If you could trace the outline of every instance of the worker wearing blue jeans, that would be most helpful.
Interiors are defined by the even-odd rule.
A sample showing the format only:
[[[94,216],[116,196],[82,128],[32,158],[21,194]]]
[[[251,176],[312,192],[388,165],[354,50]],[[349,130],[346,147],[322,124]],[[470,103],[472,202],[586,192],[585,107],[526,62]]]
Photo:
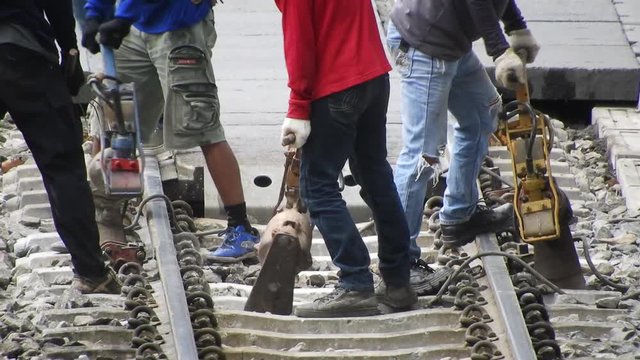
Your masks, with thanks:
[[[533,62],[539,48],[526,25],[514,0],[487,1],[483,0],[460,0],[442,1],[398,0],[393,7],[387,36],[388,44],[395,59],[396,68],[402,77],[402,104],[403,146],[397,161],[395,180],[410,228],[412,257],[420,258],[420,249],[416,243],[420,228],[428,182],[438,178],[440,149],[446,144],[448,111],[452,112],[456,120],[443,206],[439,214],[443,242],[449,246],[462,246],[472,241],[478,234],[513,229],[513,208],[510,203],[491,210],[477,204],[478,196],[476,180],[488,148],[490,134],[496,130],[498,113],[501,109],[501,98],[471,46],[472,41],[483,38],[488,55],[494,58],[496,79],[500,85],[511,89],[524,81],[524,62],[515,52],[523,52],[526,62]],[[510,35],[511,45],[507,42],[500,26],[500,19],[504,23],[506,32]]]

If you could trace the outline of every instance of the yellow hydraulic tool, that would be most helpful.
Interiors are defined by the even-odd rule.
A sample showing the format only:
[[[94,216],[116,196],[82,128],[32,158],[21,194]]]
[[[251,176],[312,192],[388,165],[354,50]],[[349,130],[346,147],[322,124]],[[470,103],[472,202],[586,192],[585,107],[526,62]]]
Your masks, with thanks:
[[[508,148],[511,155],[515,186],[514,205],[520,235],[523,241],[530,243],[542,241],[559,239],[561,235],[560,212],[561,205],[559,200],[558,189],[551,172],[550,153],[553,142],[553,130],[551,122],[548,116],[538,111],[534,110],[530,103],[529,93],[525,74],[525,84],[518,85],[516,92],[516,100],[505,105],[501,116],[502,120],[498,130],[498,137]]]

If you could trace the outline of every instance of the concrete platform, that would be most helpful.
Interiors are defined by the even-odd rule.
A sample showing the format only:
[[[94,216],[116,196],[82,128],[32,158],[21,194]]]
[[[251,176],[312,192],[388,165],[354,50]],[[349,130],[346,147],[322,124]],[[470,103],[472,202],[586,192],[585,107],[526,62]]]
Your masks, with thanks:
[[[534,64],[529,65],[529,75],[531,98],[538,100],[559,100],[636,101],[638,97],[638,86],[640,82],[640,67],[636,57],[640,52],[635,43],[640,39],[640,26],[632,26],[640,23],[640,12],[638,4],[632,0],[619,1],[603,0],[568,0],[564,1],[542,0],[519,0],[518,3],[528,24],[542,48]],[[487,56],[481,40],[473,44],[476,51],[492,77],[494,68],[492,60]]]
[[[640,81],[640,70],[637,57],[640,53],[640,5],[632,0],[615,1],[607,0],[568,0],[564,1],[544,0],[518,0],[518,4],[525,19],[542,48],[534,64],[529,65],[528,73],[531,97],[536,100],[582,100],[605,101],[626,101],[635,102],[638,97],[638,85]],[[493,79],[494,66],[492,59],[487,56],[482,39],[474,43],[473,47]],[[388,7],[394,0],[378,0]]]
[[[625,200],[628,211],[628,216],[635,217],[640,215],[640,148],[637,144],[640,139],[640,113],[632,108],[603,108],[593,108],[591,120],[595,127],[599,137],[605,139],[608,151],[609,162],[616,171],[617,179],[621,186],[621,190]]]

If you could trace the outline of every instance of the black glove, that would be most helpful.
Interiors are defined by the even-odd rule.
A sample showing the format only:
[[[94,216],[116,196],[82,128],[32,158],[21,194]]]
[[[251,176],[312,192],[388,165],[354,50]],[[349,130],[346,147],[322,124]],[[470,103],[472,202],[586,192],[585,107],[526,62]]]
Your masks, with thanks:
[[[96,38],[100,24],[98,20],[94,18],[87,18],[83,31],[81,43],[83,47],[87,48],[91,53],[96,54],[100,52],[100,48]]]
[[[123,39],[128,35],[131,26],[131,22],[121,18],[116,18],[100,25],[98,32],[99,32],[99,43],[116,49],[121,45]]]
[[[81,87],[85,82],[85,77],[84,72],[80,63],[79,53],[77,49],[72,49],[65,52],[63,51],[61,55],[61,66],[69,92],[72,96],[76,96],[78,94]]]

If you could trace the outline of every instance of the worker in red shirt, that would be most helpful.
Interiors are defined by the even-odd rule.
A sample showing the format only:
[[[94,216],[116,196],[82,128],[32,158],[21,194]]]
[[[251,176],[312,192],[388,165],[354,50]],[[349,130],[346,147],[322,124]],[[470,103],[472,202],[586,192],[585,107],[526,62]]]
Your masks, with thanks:
[[[295,135],[295,148],[302,148],[300,184],[302,196],[309,210],[312,221],[321,233],[334,263],[339,269],[339,283],[331,293],[296,308],[295,315],[302,317],[336,317],[378,315],[378,300],[375,295],[369,253],[340,194],[337,179],[348,159],[353,173],[366,195],[365,199],[372,209],[378,234],[378,251],[380,272],[386,286],[378,293],[380,302],[395,310],[410,309],[418,300],[409,283],[410,264],[408,227],[393,179],[391,167],[387,161],[386,140],[386,116],[389,94],[389,65],[381,41],[371,0],[274,0],[282,13],[285,56],[291,90],[288,112],[282,126],[282,138],[291,133]]]

